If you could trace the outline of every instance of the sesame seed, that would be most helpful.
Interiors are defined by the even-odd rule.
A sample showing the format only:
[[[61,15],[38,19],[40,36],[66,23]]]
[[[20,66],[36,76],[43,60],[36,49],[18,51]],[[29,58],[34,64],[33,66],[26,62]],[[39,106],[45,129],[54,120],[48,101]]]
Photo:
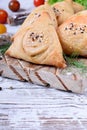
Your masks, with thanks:
[[[64,11],[64,9],[61,10]]]
[[[38,41],[41,42],[41,40]]]
[[[37,40],[39,37],[39,35],[37,35],[36,38]]]
[[[65,29],[66,30],[68,30],[67,26]]]
[[[82,30],[81,26],[80,29],[81,30]]]
[[[86,27],[86,25],[83,26]]]
[[[81,31],[81,33],[84,33],[84,31]]]
[[[75,26],[73,24],[73,23],[70,23],[71,27]]]
[[[37,16],[40,17],[42,15],[40,14]]]
[[[72,28],[68,28],[71,30],[72,30]]]
[[[75,35],[76,35],[76,32],[72,33]]]

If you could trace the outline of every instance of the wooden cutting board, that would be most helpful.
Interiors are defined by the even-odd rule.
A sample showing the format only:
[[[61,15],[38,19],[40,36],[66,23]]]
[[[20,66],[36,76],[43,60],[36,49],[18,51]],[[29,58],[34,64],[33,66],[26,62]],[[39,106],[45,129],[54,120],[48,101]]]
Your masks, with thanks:
[[[1,76],[17,80],[30,82],[36,84],[48,87],[52,87],[56,89],[67,91],[78,93],[82,93],[86,87],[87,85],[87,74],[80,71],[79,69],[72,66],[68,66],[66,69],[62,69],[64,70],[55,67],[47,66],[36,65],[25,61],[13,58],[5,55],[6,56],[0,56],[0,74]],[[84,64],[87,64],[87,60],[85,59],[80,59],[84,61]]]

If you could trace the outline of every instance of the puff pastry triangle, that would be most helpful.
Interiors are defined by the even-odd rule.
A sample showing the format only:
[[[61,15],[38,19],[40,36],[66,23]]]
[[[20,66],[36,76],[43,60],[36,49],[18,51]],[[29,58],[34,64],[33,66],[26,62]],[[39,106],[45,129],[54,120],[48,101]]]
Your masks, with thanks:
[[[54,11],[53,10],[48,3],[44,3],[46,4],[39,6],[32,11],[32,13],[30,13],[21,26],[21,27],[14,36],[14,37],[18,35],[19,32],[20,34],[20,30],[21,31],[26,28],[28,27],[26,26],[31,26],[29,25],[36,21],[41,14],[41,13],[45,11],[48,12],[52,20],[54,26],[57,30],[57,22]]]
[[[73,4],[72,0],[63,0],[65,1],[57,2],[56,3],[52,5],[52,7],[55,13],[57,19],[58,25],[60,25],[70,17],[74,14]]]
[[[17,58],[21,59],[34,63],[39,64],[50,65],[58,67],[63,68],[66,66],[65,59],[64,61],[63,55],[62,48],[56,32],[56,30],[53,24],[53,22],[48,12],[42,12],[36,21],[29,25],[21,31],[14,37],[13,42],[9,49],[6,52],[7,55]],[[23,26],[22,27],[23,29]]]
[[[76,54],[82,56],[87,57],[87,10],[83,10],[85,11],[81,11],[77,13],[64,22],[58,29],[58,32],[61,43],[64,53],[69,54],[67,55]]]

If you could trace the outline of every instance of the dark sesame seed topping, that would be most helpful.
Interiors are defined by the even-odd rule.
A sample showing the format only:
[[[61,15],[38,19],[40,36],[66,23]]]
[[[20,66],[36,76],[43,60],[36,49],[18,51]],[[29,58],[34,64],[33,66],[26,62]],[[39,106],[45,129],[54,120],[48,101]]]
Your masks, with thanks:
[[[32,41],[35,41],[34,37],[32,37]]]
[[[86,27],[86,25],[83,26]]]
[[[57,11],[58,12],[59,12],[58,8]]]
[[[54,10],[57,10],[55,9],[57,8],[53,7]]]
[[[68,28],[71,30],[72,30],[72,28]]]
[[[85,31],[85,29],[82,29],[82,31]]]
[[[81,26],[80,29],[81,30],[82,30]]]
[[[64,9],[61,10],[64,11]]]
[[[37,40],[39,37],[39,35],[37,35],[36,38]]]
[[[37,16],[40,17],[42,15],[40,14]]]
[[[68,30],[67,26],[65,29],[66,30]]]
[[[70,23],[71,27],[74,27],[73,23]]]
[[[40,37],[43,38],[42,34]]]
[[[84,33],[84,31],[81,31],[81,33]]]
[[[33,42],[38,41],[38,42],[42,42],[44,36],[42,35],[44,34],[40,34],[40,35],[36,33],[32,32],[31,32],[29,37],[30,37]]]
[[[75,35],[76,35],[76,32],[72,33]]]
[[[38,41],[41,42],[41,40]]]

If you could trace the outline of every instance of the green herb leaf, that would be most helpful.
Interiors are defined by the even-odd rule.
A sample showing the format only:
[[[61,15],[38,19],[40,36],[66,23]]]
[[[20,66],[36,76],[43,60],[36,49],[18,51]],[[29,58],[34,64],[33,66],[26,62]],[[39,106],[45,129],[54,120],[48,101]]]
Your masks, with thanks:
[[[87,10],[87,0],[72,0],[74,1],[81,4],[82,5],[86,7]],[[65,0],[48,0],[49,5],[50,4],[54,4],[54,3],[63,1]]]
[[[87,65],[83,63],[85,62],[81,61],[80,62],[78,55],[73,54],[70,56],[68,56],[64,54],[64,57],[68,65],[69,66],[73,66],[80,69],[81,71],[87,73]]]
[[[49,5],[50,4],[55,4],[53,3],[64,1],[62,0],[48,0]]]
[[[84,6],[85,6],[87,10],[87,0],[73,0],[78,3],[79,3]]]
[[[10,44],[8,43],[5,45],[1,45],[0,48],[0,53],[3,54],[4,54],[7,49],[9,48]]]

